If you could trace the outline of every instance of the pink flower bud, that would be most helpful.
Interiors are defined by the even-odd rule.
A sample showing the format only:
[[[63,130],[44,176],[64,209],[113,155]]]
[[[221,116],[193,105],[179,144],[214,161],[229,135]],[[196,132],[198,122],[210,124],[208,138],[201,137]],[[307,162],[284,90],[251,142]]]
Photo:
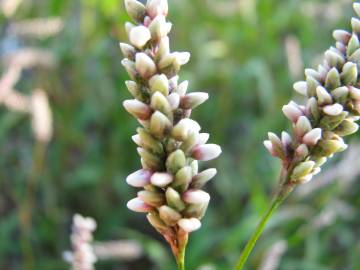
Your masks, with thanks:
[[[199,145],[194,148],[192,152],[192,157],[197,160],[207,161],[210,160],[217,158],[221,153],[222,151],[220,147],[220,146],[213,144],[207,144],[203,145]]]
[[[265,147],[269,152],[271,155],[275,157],[276,155],[277,157],[276,151],[274,151],[273,145],[271,141],[269,140],[265,140],[263,143]]]
[[[124,108],[131,114],[135,117],[141,120],[146,120],[150,119],[151,115],[152,112],[150,107],[146,104],[134,99],[135,100],[125,100],[123,103]]]
[[[283,106],[282,110],[285,116],[290,120],[295,123],[298,119],[300,116],[304,115],[302,111],[296,103],[291,101],[288,105]]]
[[[150,180],[152,175],[152,172],[148,170],[142,169],[131,174],[126,178],[126,182],[131,186],[136,187],[143,187],[149,184],[150,184]]]
[[[304,144],[311,146],[316,145],[319,140],[321,139],[322,135],[322,129],[320,128],[316,128],[314,129],[313,129],[304,135],[303,139],[302,140]]]
[[[127,204],[128,209],[133,210],[131,211],[142,213],[146,213],[151,211],[154,209],[149,205],[145,203],[145,202],[138,198],[133,198],[135,199],[130,200]]]

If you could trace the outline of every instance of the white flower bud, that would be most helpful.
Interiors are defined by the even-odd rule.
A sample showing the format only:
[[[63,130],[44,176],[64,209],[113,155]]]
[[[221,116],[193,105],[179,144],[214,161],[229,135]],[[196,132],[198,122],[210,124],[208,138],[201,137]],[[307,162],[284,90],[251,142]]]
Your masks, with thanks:
[[[140,138],[140,135],[136,134],[137,135],[133,135],[132,138],[133,142],[139,146],[142,146],[142,142]]]
[[[182,197],[184,201],[185,202],[189,204],[207,204],[210,200],[210,196],[207,192],[200,190],[189,190],[185,192]]]
[[[191,119],[187,118],[180,120],[174,127],[171,134],[173,138],[179,141],[185,141],[187,138],[189,134],[189,132],[194,132],[198,133],[201,129],[200,125],[195,121]]]
[[[210,137],[211,136],[207,133],[200,133],[198,137],[198,139],[197,144],[201,145],[202,144],[206,144],[208,141]]]
[[[348,32],[344,30],[335,30],[334,32],[333,30],[333,35],[334,39],[344,44],[347,44],[350,38],[351,38],[351,34]]]
[[[209,97],[208,93],[200,92],[193,92],[182,97],[181,100],[181,107],[184,109],[193,109],[205,102]]]
[[[351,21],[352,28],[356,33],[360,33],[360,20],[356,18],[352,18]]]
[[[140,49],[142,49],[147,43],[151,38],[151,34],[149,29],[146,27],[141,25],[139,26],[132,27],[129,33],[129,39],[131,43],[131,44]]]
[[[284,131],[281,134],[281,140],[284,151],[285,152],[287,152],[289,147],[292,143],[292,139],[290,134]]]
[[[307,82],[303,81],[298,81],[300,82],[296,82],[293,86],[294,90],[300,94],[304,96],[308,95],[307,94]]]
[[[149,28],[151,35],[154,40],[157,40],[165,36],[170,32],[172,24],[166,22],[165,16],[159,15],[150,23]]]
[[[157,59],[161,59],[165,56],[171,53],[170,52],[169,38],[166,36],[162,38],[161,39],[159,43],[159,47],[157,51],[156,56]]]
[[[172,110],[174,110],[178,109],[178,108],[180,104],[180,95],[177,93],[171,93],[167,98]]]
[[[201,223],[198,219],[194,218],[189,218],[191,219],[180,219],[177,224],[178,224],[180,228],[182,228],[185,232],[190,233],[199,229],[200,229],[201,225]]]
[[[323,109],[324,113],[331,116],[335,116],[340,115],[343,111],[343,106],[337,103],[336,104],[330,105],[325,106]]]
[[[120,48],[124,56],[125,57],[131,59],[133,59],[135,55],[136,51],[134,47],[128,44],[124,43],[120,43]]]
[[[316,145],[319,140],[321,139],[322,135],[322,129],[318,128],[314,128],[316,129],[313,129],[304,135],[303,139],[302,140],[304,144],[311,146]]]
[[[331,96],[324,87],[320,86],[319,85],[316,89],[316,93],[318,98],[319,105],[331,104],[332,102],[332,98]]]
[[[350,91],[350,96],[351,98],[356,100],[360,100],[360,89],[355,87],[351,87],[353,86],[349,87]]]
[[[297,136],[301,137],[303,136],[312,129],[311,123],[310,122],[308,118],[304,116],[301,116],[296,123],[295,128],[295,132],[297,135]]]
[[[360,3],[356,2],[354,3],[353,4],[353,8],[357,15],[360,17]]]
[[[135,27],[135,25],[134,24],[130,22],[126,22],[125,25],[125,30],[128,35],[130,34],[131,29]]]
[[[138,198],[133,198],[135,199],[130,200],[127,204],[128,209],[133,210],[131,211],[142,213],[146,213],[151,211],[154,209],[149,205],[145,203],[145,202]]]
[[[165,173],[154,173],[151,177],[151,184],[152,184],[159,187],[165,187],[170,184],[173,180],[174,178],[172,174],[167,173],[163,172]]]
[[[271,141],[269,140],[265,140],[263,143],[265,147],[272,156],[277,156],[276,150],[275,152],[273,146],[273,145]]]
[[[179,84],[176,90],[177,93],[181,96],[185,95],[187,91],[189,83],[187,80]]]
[[[180,65],[184,65],[189,62],[191,54],[188,52],[174,52],[176,59],[177,63]]]
[[[204,145],[199,145],[195,147],[192,151],[192,157],[197,160],[207,161],[210,160],[217,158],[221,153],[222,151],[220,146],[213,144],[206,144]]]
[[[148,15],[152,18],[154,18],[159,15],[167,16],[168,12],[168,4],[167,0],[148,0],[146,7],[146,8]]]
[[[136,187],[143,187],[149,184],[150,184],[150,180],[152,175],[152,172],[148,170],[142,169],[131,174],[126,178],[126,182],[131,186]]]
[[[126,58],[122,60],[121,63],[124,67],[129,75],[131,79],[135,79],[137,75],[137,72],[135,67],[135,63],[132,61]]]
[[[143,78],[148,78],[155,74],[156,70],[156,66],[154,62],[147,54],[143,53],[137,53],[136,55],[136,59],[135,66],[136,64],[136,69]]]

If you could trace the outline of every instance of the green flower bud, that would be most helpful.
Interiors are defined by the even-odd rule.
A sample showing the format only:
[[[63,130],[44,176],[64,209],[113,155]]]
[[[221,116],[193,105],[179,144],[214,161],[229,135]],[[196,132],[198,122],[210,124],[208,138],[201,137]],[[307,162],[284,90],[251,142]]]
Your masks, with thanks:
[[[147,204],[154,207],[159,207],[165,204],[165,198],[163,193],[157,192],[144,190],[138,192],[138,198],[139,198]]]
[[[213,168],[202,171],[201,173],[200,173],[194,176],[191,183],[191,187],[195,189],[200,189],[217,174],[217,170]]]
[[[337,88],[331,92],[332,95],[337,103],[344,105],[348,99],[349,91],[348,87],[344,86],[342,87]]]
[[[328,157],[332,155],[337,152],[342,151],[340,150],[344,148],[344,143],[338,140],[321,140],[313,152],[316,156]]]
[[[175,174],[182,168],[186,165],[186,159],[185,155],[183,151],[179,149],[169,155],[166,161],[166,166],[167,170]]]
[[[169,229],[169,228],[160,218],[157,214],[153,213],[149,213],[147,216],[147,218],[150,224],[161,234],[165,234]]]
[[[321,119],[320,124],[320,128],[324,129],[325,130],[332,130],[339,126],[346,117],[348,114],[348,113],[343,111],[343,112],[336,116],[325,116]]]
[[[185,166],[178,171],[175,176],[175,180],[172,184],[172,186],[173,188],[182,192],[186,190],[188,188],[193,176],[192,172],[192,168],[189,166]]]
[[[157,91],[161,93],[165,96],[168,96],[169,94],[169,82],[166,76],[167,75],[161,74],[162,75],[155,74],[149,81],[150,89],[152,93],[155,93]]]
[[[156,112],[152,114],[150,121],[150,130],[152,134],[158,138],[163,138],[165,135],[166,134],[170,132],[172,124],[171,123],[169,119],[162,113],[158,111],[156,111]]]
[[[182,211],[185,209],[185,205],[181,198],[180,194],[174,189],[170,187],[168,187],[166,191],[166,200],[168,205],[172,208],[178,211]]]
[[[315,162],[313,161],[305,161],[307,162],[302,162],[294,168],[291,177],[292,180],[298,180],[303,178],[311,173],[315,165]]]
[[[170,122],[173,116],[170,104],[169,103],[165,96],[161,93],[160,92],[156,92],[152,95],[151,100],[151,106],[153,110],[158,111],[159,111],[168,117]]]
[[[356,34],[353,34],[350,39],[348,43],[347,50],[346,52],[348,56],[351,56],[358,48],[359,50],[360,45],[358,37]]]
[[[142,128],[138,128],[137,131],[138,132],[141,143],[141,146],[152,151],[153,152],[160,155],[164,154],[164,152],[163,145],[157,140],[149,133],[144,129]]]
[[[358,124],[354,123],[355,122],[347,119],[346,119],[337,127],[335,131],[337,135],[344,137],[353,134],[357,132],[359,128]]]
[[[125,7],[127,12],[133,20],[139,22],[143,22],[145,15],[146,12],[145,7],[141,2],[134,0],[125,0]]]
[[[331,90],[338,88],[341,84],[340,79],[340,75],[337,69],[334,66],[328,73],[326,77],[325,86],[326,89]]]
[[[147,150],[143,148],[138,148],[137,150],[143,161],[146,166],[146,168],[152,170],[152,171],[156,171],[161,170],[163,166],[160,158]]]
[[[194,93],[186,94],[188,95],[182,97],[180,106],[184,109],[193,109],[205,102],[209,97],[210,96],[206,93],[198,92],[192,92]]]
[[[357,65],[353,63],[349,62],[347,62],[343,67],[341,75],[341,78],[345,85],[354,84],[356,83],[358,75],[358,72]]]
[[[168,206],[164,205],[159,208],[159,215],[162,221],[163,221],[169,226],[173,226],[181,219],[181,215],[175,210],[171,208]]]

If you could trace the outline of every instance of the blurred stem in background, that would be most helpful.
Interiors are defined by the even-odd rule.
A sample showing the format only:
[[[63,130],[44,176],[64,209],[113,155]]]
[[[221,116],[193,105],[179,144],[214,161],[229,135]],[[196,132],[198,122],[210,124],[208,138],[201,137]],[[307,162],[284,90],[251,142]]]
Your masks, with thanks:
[[[29,180],[26,187],[25,194],[21,202],[19,210],[19,215],[21,235],[21,245],[23,257],[23,269],[28,270],[34,270],[34,257],[31,243],[32,217],[32,213],[34,206],[35,195],[37,186],[42,172],[44,167],[44,163],[46,150],[46,144],[41,141],[36,141],[33,152],[33,162],[30,174]]]
[[[258,240],[262,234],[266,226],[270,219],[277,209],[284,201],[290,194],[294,188],[294,184],[288,183],[287,179],[288,179],[289,175],[286,169],[283,168],[281,174],[279,178],[279,186],[277,191],[275,194],[269,207],[261,219],[255,230],[242,251],[235,268],[237,270],[242,270],[244,267],[248,259]]]

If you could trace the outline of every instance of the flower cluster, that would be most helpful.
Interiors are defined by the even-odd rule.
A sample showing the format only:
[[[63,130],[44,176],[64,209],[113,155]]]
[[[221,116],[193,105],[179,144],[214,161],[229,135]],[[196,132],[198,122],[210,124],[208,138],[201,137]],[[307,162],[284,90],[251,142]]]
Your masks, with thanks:
[[[269,139],[263,143],[271,154],[281,159],[287,174],[286,183],[297,184],[305,183],[311,180],[313,176],[320,172],[322,166],[333,154],[343,151],[348,147],[342,138],[356,132],[358,128],[356,121],[360,119],[360,82],[359,78],[360,60],[360,20],[353,17],[351,21],[352,33],[342,30],[336,30],[332,33],[336,41],[335,46],[326,51],[324,62],[320,64],[317,70],[311,69],[305,69],[306,80],[295,83],[294,88],[298,93],[306,97],[306,105],[300,105],[292,101],[283,107],[283,112],[293,125],[293,136],[283,131],[281,138],[269,132]],[[354,10],[360,17],[360,3],[354,3]]]
[[[97,260],[92,247],[91,243],[93,239],[92,233],[96,230],[96,222],[91,218],[85,218],[77,213],[73,218],[73,224],[71,238],[73,253],[67,252],[64,254],[65,260],[71,262],[73,270],[91,270],[95,269],[94,264]]]
[[[198,161],[205,161],[213,159],[220,155],[221,149],[218,145],[206,144],[209,138],[209,133],[200,133],[201,127],[197,122],[189,118],[192,110],[208,99],[208,94],[200,92],[187,93],[188,81],[179,83],[178,73],[181,66],[189,61],[190,56],[189,52],[170,52],[168,35],[173,25],[165,20],[169,10],[167,0],[148,0],[145,6],[137,0],[125,0],[125,6],[128,13],[137,24],[126,23],[126,28],[131,44],[120,43],[120,47],[126,58],[121,62],[132,79],[125,84],[134,98],[123,103],[125,109],[139,121],[142,127],[138,128],[133,140],[138,146],[138,150],[143,168],[127,177],[127,183],[132,186],[143,189],[138,193],[136,198],[128,202],[128,208],[134,211],[148,213],[147,217],[152,226],[165,237],[172,247],[177,247],[179,233],[187,235],[201,226],[200,220],[206,211],[210,198],[209,194],[201,190],[205,183],[215,176],[217,169],[209,169],[198,172]]]

